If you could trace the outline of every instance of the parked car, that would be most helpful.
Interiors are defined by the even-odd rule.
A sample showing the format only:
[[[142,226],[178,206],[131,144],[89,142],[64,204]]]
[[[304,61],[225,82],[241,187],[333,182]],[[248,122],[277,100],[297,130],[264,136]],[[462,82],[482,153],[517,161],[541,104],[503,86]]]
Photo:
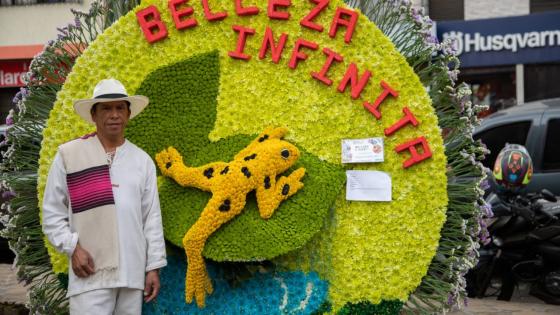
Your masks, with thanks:
[[[532,180],[527,188],[528,192],[538,192],[546,188],[556,195],[560,195],[560,98],[556,98],[522,104],[493,114],[483,119],[481,125],[475,130],[474,139],[481,139],[491,152],[482,163],[491,170],[498,153],[508,143],[524,145],[532,158],[534,166],[534,172]]]

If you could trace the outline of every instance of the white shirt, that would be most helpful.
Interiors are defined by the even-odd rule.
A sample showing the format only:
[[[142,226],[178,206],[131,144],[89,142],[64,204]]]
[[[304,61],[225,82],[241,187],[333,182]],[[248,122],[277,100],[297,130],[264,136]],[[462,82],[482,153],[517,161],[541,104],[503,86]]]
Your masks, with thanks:
[[[126,139],[124,144],[117,148],[110,170],[111,179],[115,204],[117,211],[117,220],[119,243],[119,266],[118,279],[92,279],[92,277],[82,278],[76,277],[70,265],[69,272],[68,297],[88,291],[103,288],[127,287],[144,290],[146,272],[166,266],[166,255],[157,185],[156,171],[155,166],[149,155]],[[43,200],[43,230],[51,243],[57,250],[71,256],[80,236],[72,228],[70,220],[70,211],[68,207],[68,192],[66,180],[66,173],[60,153],[57,153],[49,172]]]

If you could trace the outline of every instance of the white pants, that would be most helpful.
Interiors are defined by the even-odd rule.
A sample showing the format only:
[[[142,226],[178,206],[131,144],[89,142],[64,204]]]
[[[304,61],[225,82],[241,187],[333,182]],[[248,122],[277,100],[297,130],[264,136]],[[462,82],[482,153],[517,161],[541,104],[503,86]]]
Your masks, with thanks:
[[[108,288],[89,291],[73,296],[69,297],[70,305],[70,315],[137,315],[141,314],[143,293],[143,290],[127,288]]]

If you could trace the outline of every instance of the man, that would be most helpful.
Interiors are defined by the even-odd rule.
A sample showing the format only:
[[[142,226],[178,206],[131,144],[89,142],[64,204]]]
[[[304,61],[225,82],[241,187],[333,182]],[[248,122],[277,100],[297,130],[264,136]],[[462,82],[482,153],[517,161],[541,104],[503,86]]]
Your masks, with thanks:
[[[141,314],[142,294],[146,303],[158,296],[160,286],[158,270],[167,265],[157,186],[155,166],[149,155],[123,137],[128,120],[139,114],[149,102],[145,96],[129,96],[121,82],[114,79],[101,80],[95,88],[92,99],[79,100],[73,103],[76,113],[88,122],[96,126],[96,132],[61,145],[55,157],[48,176],[43,203],[43,231],[57,250],[66,253],[70,259],[68,294],[71,314]]]

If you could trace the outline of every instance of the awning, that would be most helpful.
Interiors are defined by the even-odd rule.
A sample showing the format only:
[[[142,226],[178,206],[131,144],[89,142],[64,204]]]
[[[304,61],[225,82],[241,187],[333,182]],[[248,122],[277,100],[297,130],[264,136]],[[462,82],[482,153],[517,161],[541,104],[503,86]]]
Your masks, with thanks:
[[[0,60],[11,60],[32,59],[36,55],[43,50],[44,45],[21,45],[17,46],[0,46]]]

